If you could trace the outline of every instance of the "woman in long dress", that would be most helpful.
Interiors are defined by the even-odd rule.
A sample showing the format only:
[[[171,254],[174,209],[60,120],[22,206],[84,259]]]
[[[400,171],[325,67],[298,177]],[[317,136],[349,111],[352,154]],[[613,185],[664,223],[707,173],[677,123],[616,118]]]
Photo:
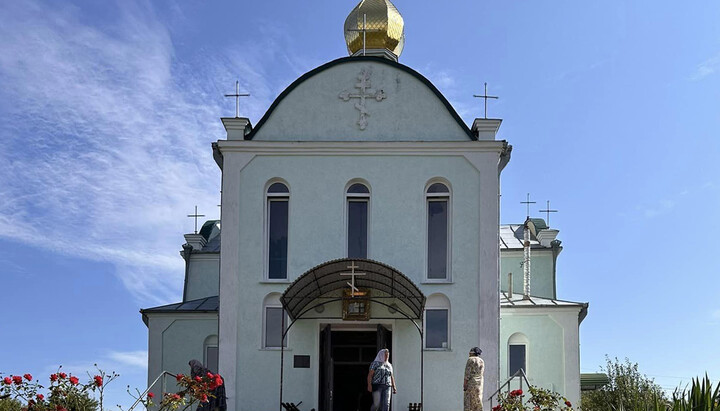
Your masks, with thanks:
[[[464,392],[464,411],[483,411],[483,384],[484,362],[480,357],[482,351],[479,347],[475,347],[470,350],[469,357],[466,364],[465,371],[463,388]]]
[[[367,389],[372,393],[373,403],[370,411],[389,411],[391,396],[390,389],[394,395],[397,393],[392,366],[389,361],[389,349],[381,349],[378,353],[375,359],[371,364],[367,379]]]

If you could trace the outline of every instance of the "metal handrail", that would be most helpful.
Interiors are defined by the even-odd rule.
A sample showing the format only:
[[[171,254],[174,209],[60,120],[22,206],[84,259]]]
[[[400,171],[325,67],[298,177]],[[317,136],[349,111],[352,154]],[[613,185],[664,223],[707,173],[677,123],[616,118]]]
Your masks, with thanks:
[[[499,393],[507,386],[509,387],[510,382],[517,377],[521,377],[520,382],[520,389],[522,392],[522,382],[524,379],[528,387],[531,386],[523,369],[522,368],[517,371],[511,376],[492,394],[488,398],[490,401],[490,407],[492,410],[493,404],[493,398]]]
[[[164,370],[147,388],[143,393],[139,395],[139,396],[133,404],[127,411],[132,411],[141,401],[157,382],[162,378],[167,375],[175,377],[177,375]],[[162,386],[162,393],[166,393],[166,388],[165,379],[163,379]]]

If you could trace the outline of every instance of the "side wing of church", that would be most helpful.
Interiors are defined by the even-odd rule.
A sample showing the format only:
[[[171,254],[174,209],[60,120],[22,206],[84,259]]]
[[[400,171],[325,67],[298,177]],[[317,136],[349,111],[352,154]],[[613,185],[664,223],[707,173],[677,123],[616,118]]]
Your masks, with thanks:
[[[222,118],[228,137],[213,144],[214,159],[222,171],[222,221],[206,222],[199,234],[188,234],[181,254],[187,263],[182,302],[141,310],[149,331],[149,384],[164,371],[187,372],[187,361],[197,359],[224,376],[230,411],[280,409],[281,402],[302,403],[301,410],[338,411],[370,408],[366,379],[369,365],[380,348],[389,348],[398,388],[392,406],[404,410],[408,403],[423,403],[424,410],[461,410],[463,373],[469,349],[477,345],[484,351],[486,400],[518,365],[514,343],[522,332],[526,348],[523,366],[530,378],[566,392],[568,373],[546,379],[536,358],[536,333],[527,328],[517,297],[499,293],[501,279],[499,209],[499,175],[509,160],[511,146],[495,137],[500,119],[478,119],[468,128],[442,94],[424,76],[396,61],[404,43],[402,18],[389,0],[365,0],[354,9],[346,22],[346,39],[351,56],[334,60],[304,74],[280,94],[254,128],[246,117]],[[376,30],[360,33],[367,22],[374,22]],[[505,246],[502,257],[512,258],[512,250]],[[536,301],[558,301],[543,294]],[[546,316],[556,322],[554,311]],[[544,322],[532,326],[544,330]]]

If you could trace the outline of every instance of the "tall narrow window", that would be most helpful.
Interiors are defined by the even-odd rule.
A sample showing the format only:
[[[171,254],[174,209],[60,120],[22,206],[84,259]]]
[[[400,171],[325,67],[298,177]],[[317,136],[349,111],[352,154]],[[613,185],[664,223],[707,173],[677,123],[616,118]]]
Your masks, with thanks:
[[[529,343],[527,337],[521,333],[515,333],[508,339],[508,377],[513,375],[520,370],[523,370],[527,375],[527,351]]]
[[[280,348],[283,339],[282,335],[283,331],[282,323],[283,309],[282,307],[265,307],[265,319],[264,342],[264,348]],[[285,323],[285,328],[287,328],[288,322],[286,316]],[[287,348],[287,338],[283,345]]]
[[[368,208],[370,195],[368,187],[359,183],[355,183],[349,187],[346,194],[347,202],[347,254],[349,258],[367,258],[368,238]]]
[[[449,231],[449,205],[450,195],[448,187],[441,183],[434,183],[429,186],[426,192],[427,208],[427,279],[432,280],[448,280]]]
[[[424,314],[425,340],[425,348],[433,350],[450,350],[450,302],[446,295],[436,293],[431,295],[427,298],[426,307]]]
[[[281,183],[274,183],[267,189],[267,221],[268,243],[267,247],[268,263],[268,279],[287,279],[288,222],[288,215],[289,193],[288,187]]]
[[[203,363],[211,372],[216,373],[218,372],[218,363],[219,365],[218,356],[218,335],[211,335],[206,338],[204,344],[204,359]]]

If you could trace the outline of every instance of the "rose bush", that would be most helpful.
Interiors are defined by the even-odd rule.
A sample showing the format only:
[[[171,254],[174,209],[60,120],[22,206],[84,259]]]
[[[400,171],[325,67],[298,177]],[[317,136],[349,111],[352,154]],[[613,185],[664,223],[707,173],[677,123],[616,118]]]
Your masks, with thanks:
[[[527,400],[524,397],[524,393],[520,389],[498,394],[498,404],[492,408],[492,411],[554,411],[558,410],[565,411],[573,411],[572,404],[568,400],[557,393],[534,386],[530,386],[529,390],[530,396]]]
[[[108,374],[98,368],[96,375],[88,374],[88,382],[81,382],[79,377],[61,372],[54,373],[49,376],[49,386],[43,386],[37,381],[33,381],[32,374],[0,376],[0,401],[9,406],[11,410],[33,411],[85,411],[106,410],[103,406],[104,392],[105,386],[120,376],[113,372]],[[157,406],[160,411],[190,408],[198,402],[207,402],[214,398],[213,391],[224,383],[220,375],[209,373],[193,378],[179,373],[176,377],[176,381],[181,390],[175,393],[164,393],[159,404],[154,404],[155,393],[149,392],[144,396],[138,390],[138,396],[132,396],[146,407]]]

